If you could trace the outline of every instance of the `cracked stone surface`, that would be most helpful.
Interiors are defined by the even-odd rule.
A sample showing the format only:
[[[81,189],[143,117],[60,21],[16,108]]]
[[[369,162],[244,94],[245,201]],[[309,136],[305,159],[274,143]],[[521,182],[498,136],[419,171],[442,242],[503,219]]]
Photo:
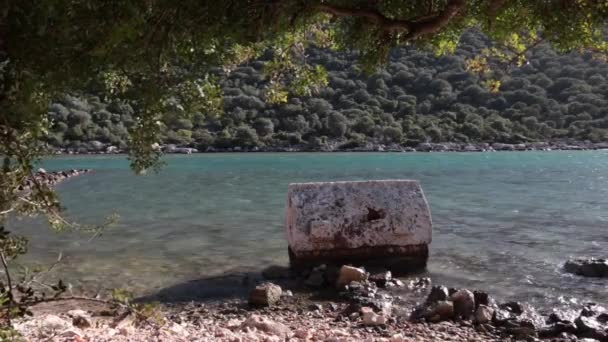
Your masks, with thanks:
[[[378,181],[357,181],[290,184],[286,206],[286,230],[288,243],[295,257],[307,252],[320,250],[351,249],[385,246],[387,248],[427,245],[431,243],[432,235],[432,224],[429,206],[419,183],[412,180],[382,180]]]

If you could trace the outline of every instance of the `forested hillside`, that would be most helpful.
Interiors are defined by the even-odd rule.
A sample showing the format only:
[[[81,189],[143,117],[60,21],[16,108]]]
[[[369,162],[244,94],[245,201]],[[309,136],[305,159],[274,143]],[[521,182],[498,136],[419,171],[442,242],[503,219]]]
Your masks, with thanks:
[[[547,46],[540,45],[533,50],[528,64],[513,70],[503,79],[499,93],[492,93],[479,84],[478,77],[465,70],[465,59],[478,53],[490,43],[481,35],[471,32],[464,35],[455,55],[439,57],[409,48],[394,49],[386,68],[372,75],[365,75],[358,71],[355,54],[340,53],[319,49],[309,49],[308,58],[311,63],[320,63],[328,69],[330,85],[311,97],[292,97],[287,104],[273,105],[264,100],[263,60],[254,61],[222,76],[225,114],[217,117],[207,117],[200,113],[193,113],[191,118],[164,123],[164,143],[195,147],[200,150],[235,148],[244,149],[293,146],[311,149],[350,148],[372,144],[415,146],[422,142],[491,142],[514,143],[537,141],[553,141],[567,138],[597,142],[608,142],[608,64],[585,54],[558,55]],[[103,151],[109,146],[126,149],[128,130],[134,119],[133,109],[125,103],[105,103],[96,95],[65,97],[50,107],[53,124],[50,145],[77,151]]]

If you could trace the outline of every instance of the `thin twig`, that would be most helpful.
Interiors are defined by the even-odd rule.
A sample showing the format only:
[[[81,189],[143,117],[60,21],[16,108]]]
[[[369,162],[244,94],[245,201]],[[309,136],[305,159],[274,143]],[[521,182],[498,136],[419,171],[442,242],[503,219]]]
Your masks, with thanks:
[[[118,305],[124,307],[128,307],[126,305],[114,300],[106,300],[88,297],[78,296],[71,296],[69,297],[44,298],[37,299],[31,302],[31,304],[36,304],[46,302],[50,302],[67,301],[71,300],[86,301],[95,302],[110,305]]]
[[[0,250],[0,257],[4,270],[7,281],[8,288],[7,291],[8,298],[6,318],[8,326],[11,326],[11,317],[10,317],[12,309],[13,297],[12,286],[12,282],[6,259],[3,250]]]
[[[0,212],[0,215],[5,215],[10,213],[14,211],[16,209],[14,208],[10,208],[12,209],[5,210]]]
[[[49,288],[53,288],[48,285],[41,283],[39,279],[43,276],[51,272],[61,261],[63,256],[62,252],[60,252],[56,261],[48,267],[45,271],[39,272],[33,276],[32,276],[30,280],[24,283],[26,285],[32,282],[34,282],[40,285],[45,286]]]

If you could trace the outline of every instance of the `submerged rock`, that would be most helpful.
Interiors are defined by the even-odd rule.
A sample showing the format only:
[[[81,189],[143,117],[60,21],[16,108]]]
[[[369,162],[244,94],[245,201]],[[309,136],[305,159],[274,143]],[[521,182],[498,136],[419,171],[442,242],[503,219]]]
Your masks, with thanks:
[[[608,259],[600,259],[592,258],[584,259],[580,258],[578,259],[574,259],[567,261],[564,265],[564,270],[567,272],[582,276],[589,277],[608,277]]]

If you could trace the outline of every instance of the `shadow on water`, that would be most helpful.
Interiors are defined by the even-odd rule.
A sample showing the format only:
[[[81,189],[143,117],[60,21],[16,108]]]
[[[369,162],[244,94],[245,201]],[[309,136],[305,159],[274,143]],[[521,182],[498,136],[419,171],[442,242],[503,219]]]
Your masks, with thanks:
[[[248,271],[241,269],[230,270],[220,275],[185,281],[161,289],[155,292],[136,298],[135,302],[159,302],[165,304],[174,304],[194,302],[199,303],[216,303],[229,300],[246,300],[250,292],[255,286],[264,282],[271,282],[280,286],[284,290],[289,290],[298,298],[311,301],[342,301],[343,299],[333,286],[326,285],[319,288],[310,288],[305,285],[305,278],[302,273],[281,265],[271,265],[260,271]],[[418,270],[397,277],[405,282],[430,275],[427,270]],[[402,296],[407,292],[406,288],[399,289],[395,288],[395,292]],[[267,275],[268,270],[277,271],[282,275]],[[338,278],[336,273],[334,281]]]
[[[216,302],[229,299],[237,299],[246,298],[249,291],[262,278],[260,272],[250,272],[239,270],[232,270],[220,275],[211,277],[196,279],[175,284],[161,289],[154,293],[142,296],[136,299],[137,302],[149,302],[153,301],[162,303],[207,302]]]

